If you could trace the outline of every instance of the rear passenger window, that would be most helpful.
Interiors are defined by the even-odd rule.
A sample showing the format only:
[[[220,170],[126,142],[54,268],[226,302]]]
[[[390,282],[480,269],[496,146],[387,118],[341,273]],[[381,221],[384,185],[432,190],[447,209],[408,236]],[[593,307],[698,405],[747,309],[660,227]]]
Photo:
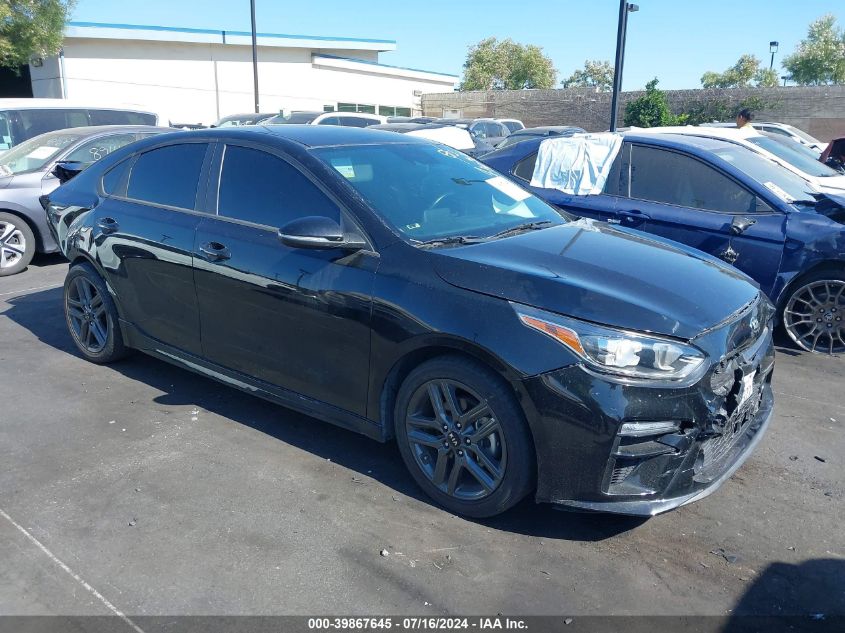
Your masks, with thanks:
[[[327,216],[340,224],[340,212],[337,206],[304,175],[284,160],[260,150],[235,146],[226,146],[218,197],[218,215],[277,228],[282,227],[291,220],[307,216]]]
[[[697,159],[667,150],[633,145],[631,152],[630,197],[684,207],[733,213],[748,213],[754,211],[756,199],[752,194],[724,175]]]
[[[132,170],[127,191],[127,197],[139,201],[188,209],[195,209],[199,178],[207,147],[205,143],[187,143],[185,144],[166,146],[143,153],[137,160]]]
[[[513,174],[518,177],[529,182],[531,181],[534,171],[537,157],[537,153],[534,153],[519,161],[515,166],[513,170]]]
[[[91,125],[156,125],[156,116],[152,114],[146,113],[116,110],[101,110],[91,109],[89,114]]]

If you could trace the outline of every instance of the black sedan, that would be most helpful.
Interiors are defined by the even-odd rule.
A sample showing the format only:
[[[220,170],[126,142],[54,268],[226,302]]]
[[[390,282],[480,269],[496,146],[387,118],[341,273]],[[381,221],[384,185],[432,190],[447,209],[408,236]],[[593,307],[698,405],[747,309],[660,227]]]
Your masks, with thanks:
[[[759,441],[771,417],[773,356],[770,303],[744,275],[693,249],[588,220],[569,221],[533,195],[460,152],[402,134],[328,126],[281,126],[168,134],[113,153],[50,195],[45,202],[52,229],[71,263],[63,294],[68,329],[81,354],[94,363],[112,362],[134,348],[261,397],[386,442],[394,437],[411,475],[434,500],[457,513],[480,518],[504,512],[532,491],[536,500],[585,509],[651,516],[708,495],[738,468]]]

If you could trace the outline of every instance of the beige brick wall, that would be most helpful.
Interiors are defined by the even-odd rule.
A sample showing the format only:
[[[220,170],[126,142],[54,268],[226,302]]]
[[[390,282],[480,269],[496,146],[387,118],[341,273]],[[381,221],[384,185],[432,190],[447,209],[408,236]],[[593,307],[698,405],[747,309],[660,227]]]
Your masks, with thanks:
[[[557,89],[553,90],[484,91],[425,94],[422,99],[423,114],[430,116],[442,116],[444,110],[458,110],[466,117],[511,117],[521,119],[527,126],[552,125],[575,125],[591,131],[601,131],[609,128],[611,93],[597,93],[588,89]],[[787,87],[769,88],[686,90],[666,91],[670,107],[676,113],[683,111],[685,104],[695,100],[723,99],[737,102],[754,95],[773,105],[769,110],[754,112],[757,120],[773,120],[791,124],[825,141],[834,136],[845,136],[845,86],[821,86],[817,87]],[[625,103],[642,95],[642,91],[621,93],[619,123],[621,127]]]

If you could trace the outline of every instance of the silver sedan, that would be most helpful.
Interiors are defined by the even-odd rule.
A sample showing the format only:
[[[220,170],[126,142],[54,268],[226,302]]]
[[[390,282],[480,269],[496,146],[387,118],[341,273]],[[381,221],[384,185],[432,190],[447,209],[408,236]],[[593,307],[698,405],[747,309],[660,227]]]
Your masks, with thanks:
[[[0,155],[0,276],[13,275],[25,269],[35,253],[55,253],[58,248],[47,227],[46,215],[39,202],[39,197],[52,191],[61,183],[53,172],[58,162],[74,164],[74,170],[84,168],[109,153],[132,142],[151,135],[172,130],[166,128],[147,126],[96,126],[54,131],[30,139]]]

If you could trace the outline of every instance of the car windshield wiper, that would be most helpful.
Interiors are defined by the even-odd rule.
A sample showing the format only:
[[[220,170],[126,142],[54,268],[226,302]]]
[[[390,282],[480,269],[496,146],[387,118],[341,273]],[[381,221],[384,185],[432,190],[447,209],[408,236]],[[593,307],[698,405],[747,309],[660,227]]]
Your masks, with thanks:
[[[477,236],[457,235],[436,239],[414,242],[419,246],[423,248],[434,248],[442,246],[455,245],[475,244],[485,241],[485,239]]]
[[[547,227],[555,223],[549,220],[544,220],[540,221],[537,221],[521,224],[492,235],[490,239],[501,238],[527,231],[534,230],[538,230]]]

